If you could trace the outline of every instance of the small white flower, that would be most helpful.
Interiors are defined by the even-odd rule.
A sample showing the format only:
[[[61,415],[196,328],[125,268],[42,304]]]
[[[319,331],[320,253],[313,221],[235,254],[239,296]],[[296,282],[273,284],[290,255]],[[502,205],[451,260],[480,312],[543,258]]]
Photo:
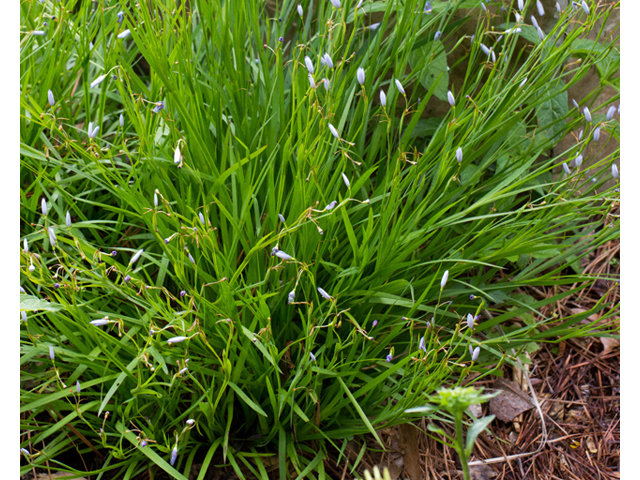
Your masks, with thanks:
[[[314,72],[314,66],[311,60],[308,56],[305,56],[304,60],[306,65],[307,71],[308,69],[309,74],[313,74]]]
[[[474,320],[475,322],[474,316],[470,313],[468,313],[467,316],[467,325],[469,329],[473,329],[474,327]]]
[[[350,188],[350,184],[349,180],[343,171],[342,174],[341,173],[344,182],[347,188]]]
[[[616,111],[616,107],[615,106],[611,106],[608,110],[607,114],[606,115],[606,120],[609,121],[612,119]]]
[[[524,9],[524,0],[518,0],[518,9],[521,11],[525,10]]]
[[[81,390],[81,386],[79,381],[77,381],[76,384],[76,390],[77,394],[80,394]]]
[[[90,88],[93,88],[103,82],[106,77],[106,75],[102,75],[98,77],[90,84]]]
[[[386,107],[386,96],[383,90],[380,90],[380,102],[382,106],[382,107]]]
[[[315,82],[311,73],[309,73],[308,76],[308,78],[311,88],[314,89],[316,88],[316,86]]]
[[[544,40],[545,36],[544,33],[540,27],[538,27],[537,30],[540,40]]]
[[[331,4],[332,2],[333,7],[337,8],[341,8],[341,2],[338,0],[330,0]]]
[[[285,217],[281,214],[279,212],[278,216],[279,220],[283,223],[287,223],[285,221]]]
[[[365,80],[365,70],[361,67],[360,66],[357,70],[357,80],[360,84],[360,85],[364,86]]]
[[[300,17],[303,17],[303,8],[300,4],[297,6],[297,10]]]
[[[122,113],[121,113],[119,117],[119,122],[121,127],[124,127],[124,117]]]
[[[461,148],[462,147],[458,147],[456,151],[456,155],[458,163],[461,163],[463,159],[463,152]]]
[[[401,83],[398,79],[395,79],[395,83],[399,91],[402,95],[406,95],[405,91],[402,84]]]
[[[129,36],[131,32],[130,33],[130,29],[126,29],[118,35],[117,36],[118,39],[123,39]]]
[[[199,212],[199,219],[201,224],[204,225],[206,224],[204,216],[202,212]]]
[[[56,244],[56,236],[52,227],[48,227],[48,230],[49,240],[52,246],[55,246]]]
[[[444,289],[445,286],[447,282],[449,276],[449,272],[450,271],[446,270],[443,275],[441,281],[441,290]]]
[[[143,249],[139,249],[131,259],[129,263],[130,264],[132,264],[136,262],[141,256],[144,250]]]
[[[96,326],[103,326],[108,324],[109,323],[110,323],[108,318],[104,317],[106,318],[94,320],[90,322],[91,325]]]
[[[537,9],[540,16],[544,16],[545,14],[545,12],[542,4],[540,0],[537,0],[536,5],[537,3]]]
[[[71,227],[72,224],[71,219],[70,213],[68,210],[66,213],[66,223],[67,227]]]
[[[100,128],[99,126],[95,126],[95,128],[91,129],[92,125],[93,126],[91,122],[90,125],[90,129],[88,137],[90,138],[94,138],[96,137],[98,133]]]
[[[581,141],[583,136],[584,130],[585,129],[581,129],[579,133],[578,140]]]
[[[49,355],[51,360],[53,360],[55,359],[55,355],[54,348],[51,344],[49,347]]]
[[[325,53],[323,57],[326,65],[329,69],[333,69],[334,67],[334,65],[332,59],[328,53]]]
[[[323,78],[323,82],[325,90],[328,91],[330,87],[330,83],[328,79],[327,78]]]
[[[526,76],[523,81],[520,84],[520,88],[524,87],[525,83],[526,85],[527,80]]]
[[[593,134],[593,138],[595,142],[598,142],[600,137],[600,127],[596,127]]]
[[[371,31],[375,31],[380,25],[379,21],[378,23],[371,24],[369,27],[369,28]]]
[[[194,419],[188,419],[187,421],[186,419],[186,424],[191,425],[192,425],[196,422],[195,421]]]
[[[334,200],[326,206],[324,210],[330,211],[331,210],[337,205],[337,201]]]
[[[619,175],[619,173],[618,168],[616,164],[612,164],[612,169],[611,167],[612,173],[612,175],[614,179],[618,179]]]
[[[316,358],[314,354],[311,351],[310,354],[310,359],[312,362],[316,362]]]
[[[21,311],[20,314],[21,312],[22,321],[24,321],[26,323],[28,319],[27,320],[27,315],[25,311]]]
[[[323,289],[319,287],[318,286],[317,290],[324,299],[330,300],[331,298],[331,296]]]
[[[585,106],[583,110],[584,116],[585,114],[585,118],[590,124],[592,120],[592,118],[590,112],[587,106]]]
[[[187,340],[188,337],[182,336],[178,336],[168,339],[167,342],[168,344],[179,343],[184,341]]]
[[[561,8],[559,3],[557,1],[555,5],[556,7],[556,9],[559,14],[561,13]]]
[[[588,16],[590,12],[588,5],[585,0],[582,0],[581,4],[583,10]]]
[[[49,89],[48,92],[48,99],[50,106],[54,106],[55,102],[54,95],[52,91],[52,90]]]
[[[43,197],[41,201],[41,209],[43,216],[46,216],[48,211],[46,201],[44,197]]]
[[[575,166],[579,168],[582,164],[583,163],[583,159],[582,155],[578,155],[574,160]]]
[[[279,250],[275,252],[275,256],[276,256],[284,260],[290,260],[294,258],[292,257],[283,251],[281,250]]]
[[[571,174],[569,167],[567,164],[568,163],[563,163],[562,166],[566,174],[569,175]]]
[[[328,127],[333,136],[337,139],[340,139],[340,136],[336,128],[330,123],[328,123]]]
[[[480,352],[480,347],[478,346],[473,350],[472,357],[472,362],[478,361],[476,360],[478,359]]]
[[[295,299],[295,290],[292,290],[288,295],[288,304],[290,304],[294,303]]]
[[[536,19],[532,14],[531,17],[532,25],[536,28],[540,28],[538,23]]]
[[[181,157],[181,152],[179,144],[178,144],[174,152],[174,164],[177,165],[180,163],[182,156]]]
[[[579,110],[579,108],[580,108],[578,103],[577,103],[575,99],[572,98],[572,102],[575,107],[575,108]]]
[[[451,91],[449,90],[447,94],[448,100],[451,106],[455,106],[455,99]]]

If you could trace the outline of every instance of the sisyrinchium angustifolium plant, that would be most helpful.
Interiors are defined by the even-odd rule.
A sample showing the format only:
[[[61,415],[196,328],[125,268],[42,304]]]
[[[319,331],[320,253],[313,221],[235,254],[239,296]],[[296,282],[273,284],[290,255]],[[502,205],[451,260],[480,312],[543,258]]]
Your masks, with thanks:
[[[593,103],[606,84],[619,88],[617,41],[601,29],[598,43],[584,38],[612,12],[608,7],[561,11],[552,30],[538,32],[512,5],[487,2],[487,13],[477,1],[383,1],[250,2],[194,0],[153,2],[22,2],[21,7],[21,412],[25,469],[47,464],[75,472],[58,457],[67,450],[104,458],[94,469],[130,479],[153,463],[176,478],[185,479],[192,465],[225,464],[265,479],[273,464],[277,475],[324,476],[328,451],[340,465],[348,439],[415,418],[404,411],[423,404],[440,385],[461,382],[472,371],[486,375],[535,342],[592,333],[594,324],[581,322],[594,311],[562,319],[539,315],[539,307],[576,292],[595,279],[581,273],[579,259],[619,234],[617,217],[609,215],[620,201],[611,176],[618,177],[619,150],[604,158],[586,158],[597,127],[604,138],[619,137],[618,111],[608,115],[618,96],[603,105]],[[566,91],[596,66],[601,86],[574,108]],[[522,285],[576,285],[571,290],[537,302],[514,291]],[[585,131],[569,150],[558,151],[558,142],[579,127]],[[614,315],[618,307],[601,303],[595,310]]]

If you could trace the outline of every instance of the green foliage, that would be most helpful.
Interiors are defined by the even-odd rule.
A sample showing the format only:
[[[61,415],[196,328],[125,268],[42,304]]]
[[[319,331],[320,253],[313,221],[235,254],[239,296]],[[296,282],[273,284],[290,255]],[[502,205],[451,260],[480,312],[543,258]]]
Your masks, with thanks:
[[[423,404],[440,385],[463,380],[470,371],[499,375],[498,367],[530,344],[591,333],[594,325],[580,323],[594,311],[562,319],[543,317],[539,308],[588,286],[595,278],[566,268],[620,233],[617,222],[604,229],[603,219],[619,200],[614,188],[605,187],[618,152],[564,176],[553,174],[565,159],[583,151],[591,135],[562,153],[555,143],[585,121],[578,111],[567,107],[566,89],[599,64],[609,85],[618,86],[611,44],[585,51],[584,36],[610,11],[565,12],[543,42],[529,43],[513,32],[496,44],[492,23],[506,23],[511,12],[477,20],[474,43],[461,30],[479,10],[476,1],[433,2],[432,14],[422,14],[423,1],[365,2],[363,10],[346,0],[336,9],[329,1],[303,2],[303,18],[297,14],[297,2],[252,2],[159,0],[130,6],[124,2],[22,2],[21,7],[21,241],[27,239],[30,249],[21,251],[22,310],[31,312],[21,328],[21,425],[31,436],[20,441],[32,454],[21,472],[48,463],[73,472],[58,456],[69,450],[104,454],[102,471],[113,470],[118,478],[131,478],[152,463],[175,478],[187,477],[193,464],[230,465],[241,476],[245,467],[262,479],[275,460],[280,476],[324,477],[324,459],[344,450],[349,439],[416,418],[406,410]],[[513,294],[520,285],[575,285],[573,289],[546,300],[524,302]],[[600,88],[586,102],[602,130],[615,131],[618,121],[603,119],[608,105],[593,105]],[[462,319],[483,309],[493,312],[471,331]],[[515,329],[498,330],[526,314],[537,320]],[[495,64],[480,51],[480,41],[495,48]],[[454,88],[446,66],[465,72]],[[441,107],[444,118],[427,118],[428,105]],[[482,346],[478,361],[469,363],[469,346]],[[379,12],[383,20],[372,30],[367,12]],[[96,138],[88,138],[88,122],[100,127]],[[312,89],[304,56],[314,63]],[[601,302],[595,309],[615,314],[616,308]],[[443,102],[449,89],[455,94],[455,107]],[[386,108],[378,103],[380,89],[387,93]],[[364,86],[357,81],[357,68],[365,69]],[[54,229],[57,244],[50,245],[48,227]],[[320,63],[326,51],[335,68]],[[449,282],[440,289],[443,272],[449,271]],[[579,64],[568,62],[578,52],[584,57]],[[56,96],[54,106],[48,105],[48,89]],[[49,345],[55,346],[55,361],[49,360]]]

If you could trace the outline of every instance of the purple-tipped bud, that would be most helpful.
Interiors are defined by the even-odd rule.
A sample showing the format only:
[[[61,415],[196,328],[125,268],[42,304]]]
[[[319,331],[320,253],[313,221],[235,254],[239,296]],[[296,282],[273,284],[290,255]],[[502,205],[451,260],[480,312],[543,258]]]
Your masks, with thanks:
[[[524,87],[525,83],[526,85],[527,80],[526,76],[523,81],[520,84],[520,88]]]
[[[290,260],[294,258],[292,257],[283,251],[281,250],[279,250],[275,252],[275,256],[276,256],[284,260]]]
[[[205,219],[203,214],[201,213],[203,212],[199,212],[199,219],[201,224],[204,225],[205,225]]]
[[[22,321],[26,323],[28,318],[27,319],[27,315],[25,311],[21,311],[20,314],[21,312]]]
[[[475,318],[474,317],[471,313],[468,313],[467,316],[467,325],[469,329],[473,329],[474,327]]]
[[[571,175],[571,173],[568,165],[566,164],[568,163],[563,163],[562,166],[564,170],[567,175]]]
[[[333,136],[337,139],[340,139],[340,136],[336,128],[330,123],[328,123],[328,127]]]
[[[127,283],[131,280],[131,276],[128,274],[124,277],[123,281],[126,283]]]
[[[119,34],[117,36],[118,39],[123,39],[127,37],[131,34],[130,29],[127,29],[125,30]]]
[[[146,440],[142,440],[141,445],[142,449],[143,448],[147,446],[147,442]]]
[[[32,263],[29,267],[29,271],[32,272],[35,270],[35,267]]]
[[[297,6],[297,10],[300,17],[303,17],[303,8],[300,4],[298,5]]]
[[[115,250],[114,249],[111,253],[112,258],[113,257],[116,257],[118,252]]]
[[[124,127],[124,117],[122,113],[121,113],[119,117],[119,123],[121,127]]]
[[[538,23],[536,19],[532,14],[531,17],[532,25],[536,28],[540,28]]]
[[[588,123],[592,121],[592,118],[589,110],[587,106],[585,106],[583,110],[583,112]]]
[[[26,238],[24,238],[23,241],[23,250],[26,252],[30,251],[29,250],[28,242]]]
[[[54,94],[53,94],[52,90],[49,89],[48,92],[48,99],[50,106],[54,106],[55,102]]]
[[[174,465],[175,461],[176,461],[178,452],[177,447],[174,447],[173,451],[172,449],[170,464],[173,465]]]
[[[26,292],[22,286],[20,286],[20,293],[26,293]]]
[[[187,337],[183,336],[178,336],[168,339],[167,342],[168,344],[179,343],[184,341],[187,340]]]
[[[595,142],[598,142],[600,137],[600,127],[596,127],[593,134],[593,138]]]
[[[518,0],[518,9],[521,11],[525,10],[524,9],[524,0]]]
[[[372,326],[373,329],[378,323],[378,321],[376,320],[374,320]]]
[[[582,128],[579,133],[578,140],[581,141],[583,136],[584,131]]]
[[[441,36],[442,32],[441,31],[437,31],[434,36],[434,41],[438,41]]]
[[[60,284],[57,282],[56,283],[55,282],[53,286],[55,289],[59,289],[60,288]]]
[[[447,94],[448,100],[451,106],[455,106],[455,100],[454,96],[450,90],[449,90]]]
[[[182,290],[180,293],[180,296],[183,297],[186,295],[186,291]]]
[[[380,25],[379,21],[378,23],[374,23],[369,26],[369,28],[371,31],[375,31]]]
[[[486,13],[487,9],[484,3],[481,1],[480,3],[481,7],[483,10],[484,11],[485,11]]]
[[[66,219],[65,217],[67,227],[71,227],[72,224],[71,219],[70,213],[68,210],[66,213]]]
[[[117,21],[118,23],[122,23],[124,17],[124,13],[123,11],[119,11],[117,14]]]
[[[288,302],[286,303],[290,304],[294,303],[295,299],[295,290],[292,290],[288,295]]]
[[[380,90],[380,104],[383,106],[381,107],[386,107],[386,96],[383,90]]]
[[[360,85],[364,86],[365,80],[365,70],[361,67],[360,66],[357,70],[357,75],[356,73],[357,80],[360,84]]]
[[[393,356],[390,352],[386,357],[386,361],[389,363],[393,360]]]
[[[49,240],[52,246],[55,246],[56,244],[56,236],[53,228],[52,227],[48,227],[48,230]]]
[[[324,86],[325,90],[325,91],[329,91],[330,86],[330,82],[327,78],[323,78],[322,82]]]
[[[582,165],[583,161],[583,158],[581,154],[576,157],[574,162],[576,167],[578,167],[578,168]]]
[[[395,81],[396,86],[401,94],[404,95],[406,95],[405,91],[402,84],[401,83],[397,78]]]
[[[478,346],[473,350],[472,357],[472,362],[478,361],[476,360],[478,359],[480,352],[480,347]]]
[[[312,89],[315,89],[316,87],[315,81],[314,80],[312,74],[309,73],[308,76],[309,83]]]
[[[32,35],[38,36],[42,36],[46,35],[46,32],[44,31],[38,30],[34,30],[32,33]]]
[[[314,66],[310,58],[311,57],[305,56],[304,60],[305,62],[306,67],[310,75],[314,73]]]
[[[331,298],[331,296],[323,289],[319,287],[318,286],[317,290],[320,294],[321,296],[327,300],[330,300]]]
[[[286,223],[285,221],[285,217],[281,214],[279,212],[278,217],[280,221],[280,222],[285,223]]]
[[[81,390],[81,385],[79,381],[77,381],[76,384],[76,390],[77,394],[80,394]]]
[[[109,322],[108,318],[105,317],[105,318],[94,320],[90,322],[91,325],[96,326],[103,326],[108,324]]]
[[[420,338],[419,345],[419,350],[423,350],[426,354],[427,352],[425,338],[424,336]]]
[[[491,49],[491,58],[493,63],[497,62],[496,61],[496,57],[495,53],[493,49]]]
[[[343,171],[341,174],[344,182],[347,188],[350,188],[350,184],[349,180]]]
[[[432,12],[432,6],[430,1],[428,0],[427,0],[425,4],[424,11],[424,13],[429,14],[433,13]]]
[[[129,263],[130,264],[132,264],[136,262],[141,256],[144,250],[143,249],[139,249],[131,259]]]
[[[616,111],[616,107],[615,106],[611,106],[608,110],[607,114],[606,115],[606,120],[609,121],[612,119]]]
[[[441,290],[444,289],[445,286],[448,280],[449,275],[449,271],[447,270],[446,270],[443,275],[441,281]]]
[[[461,148],[462,147],[458,147],[456,151],[456,156],[458,163],[461,163],[463,159],[463,152]]]
[[[540,27],[538,27],[537,30],[540,40],[544,40],[545,36],[544,33]]]
[[[325,53],[323,57],[326,65],[329,69],[333,69],[334,68],[334,64],[332,60],[332,59],[328,53]]]
[[[186,424],[191,426],[192,425],[196,422],[195,421],[194,419],[188,419],[187,421],[186,419]]]
[[[179,145],[177,145],[175,150],[174,153],[174,164],[178,165],[182,159],[181,152]]]
[[[341,2],[338,0],[330,0],[334,8],[341,8]]]
[[[96,137],[101,127],[97,126],[89,133],[88,137],[92,139]]]
[[[191,254],[188,251],[188,258],[191,262],[191,263],[195,265],[195,261]]]
[[[324,210],[329,211],[333,209],[337,205],[337,201],[334,200],[327,205],[326,205]]]
[[[471,299],[469,300],[474,300],[475,298],[475,297],[472,293],[469,298]]]
[[[44,197],[43,197],[41,201],[41,209],[43,216],[46,216],[48,211],[46,201]]]
[[[559,3],[557,1],[555,5],[556,7],[556,9],[559,14],[561,13],[561,8]]]
[[[612,175],[614,179],[618,179],[619,175],[619,173],[618,168],[616,164],[612,164],[612,169],[611,167],[612,173]]]
[[[53,361],[55,359],[55,355],[54,348],[51,344],[49,347],[49,355],[51,360]]]
[[[590,11],[589,7],[585,0],[582,0],[581,5],[584,12],[588,15],[589,15]]]
[[[27,449],[23,448],[20,449],[20,450],[23,455],[25,455],[25,457],[29,457],[31,455],[29,451]]]
[[[483,44],[481,42],[480,47],[482,51],[485,55],[489,56],[491,52],[490,49]]]
[[[102,75],[98,77],[90,84],[90,88],[93,88],[103,82],[106,77],[106,75]]]
[[[312,362],[316,362],[317,360],[314,354],[312,353],[314,352],[310,352],[309,355],[310,355],[310,359]]]
[[[540,0],[537,0],[536,5],[537,3],[537,9],[540,16],[544,16],[545,14],[545,12],[542,4]]]
[[[573,100],[572,98],[572,102],[575,107],[575,108],[579,110],[580,109],[579,105],[574,98]]]

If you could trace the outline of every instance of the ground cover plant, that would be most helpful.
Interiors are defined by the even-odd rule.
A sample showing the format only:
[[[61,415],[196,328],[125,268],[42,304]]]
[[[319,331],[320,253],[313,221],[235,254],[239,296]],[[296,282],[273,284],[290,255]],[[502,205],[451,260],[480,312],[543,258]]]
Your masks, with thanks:
[[[77,457],[92,459],[84,471],[102,478],[134,478],[144,472],[184,479],[196,463],[202,480],[212,465],[230,465],[239,476],[325,478],[325,460],[342,466],[348,440],[420,417],[440,386],[461,384],[469,374],[498,375],[503,362],[517,364],[519,354],[541,342],[592,334],[595,322],[583,321],[595,312],[615,316],[618,306],[601,301],[591,310],[564,318],[540,315],[541,307],[589,286],[597,277],[581,270],[580,258],[619,235],[618,221],[609,215],[618,205],[619,150],[604,158],[586,158],[586,145],[601,142],[600,132],[619,138],[618,95],[605,104],[593,103],[605,86],[619,87],[616,42],[600,29],[599,42],[585,38],[612,10],[586,1],[549,13],[559,18],[549,32],[535,26],[536,2],[425,1],[213,1],[85,2],[69,0],[21,3],[21,377],[22,473],[43,465],[78,473]],[[574,107],[566,90],[596,67],[602,86]],[[577,285],[541,302],[514,292],[519,286]],[[578,127],[583,130],[569,150],[558,152],[557,143]],[[427,115],[436,105],[443,116]]]

